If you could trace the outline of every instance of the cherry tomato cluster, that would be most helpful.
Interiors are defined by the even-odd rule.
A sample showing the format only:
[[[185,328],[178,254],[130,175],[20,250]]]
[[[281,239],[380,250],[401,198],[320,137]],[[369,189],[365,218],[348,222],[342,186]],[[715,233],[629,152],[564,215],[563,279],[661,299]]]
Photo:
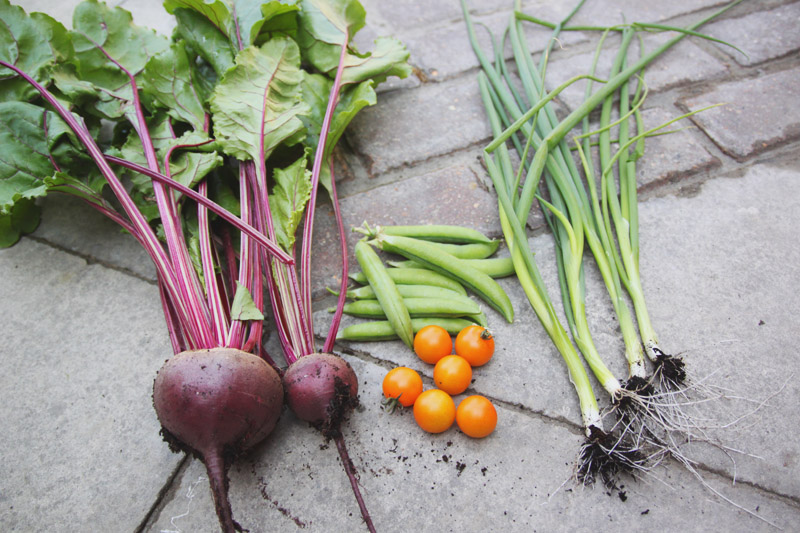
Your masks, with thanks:
[[[488,399],[479,395],[468,396],[461,401],[457,408],[452,397],[462,393],[468,388],[472,380],[473,368],[486,364],[494,354],[494,339],[487,329],[477,325],[468,326],[459,332],[454,343],[449,333],[443,327],[432,325],[420,329],[415,336],[413,344],[414,351],[422,361],[434,365],[433,378],[437,388],[423,391],[422,379],[415,370],[405,367],[397,367],[388,373],[383,381],[384,404],[391,409],[398,403],[406,407],[412,406],[416,422],[425,432],[440,433],[450,428],[455,421],[463,433],[474,438],[482,438],[492,433],[497,423],[496,409]]]

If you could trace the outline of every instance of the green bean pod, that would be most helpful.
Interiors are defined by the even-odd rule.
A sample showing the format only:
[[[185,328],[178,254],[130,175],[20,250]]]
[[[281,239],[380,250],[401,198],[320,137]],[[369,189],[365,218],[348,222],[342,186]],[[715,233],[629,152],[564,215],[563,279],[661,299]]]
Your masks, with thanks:
[[[457,300],[453,299],[429,298],[403,298],[402,301],[410,317],[436,317],[478,315],[481,311],[479,305],[468,299]],[[386,318],[391,321],[389,314],[384,308],[380,300],[359,300],[347,303],[343,307],[344,314],[365,318]]]
[[[455,257],[462,259],[481,259],[488,258],[496,252],[499,246],[499,240],[494,240],[487,243],[453,244],[436,242],[424,241],[428,244],[436,247],[445,252],[450,254]]]
[[[402,236],[443,243],[457,243],[461,244],[474,243],[492,243],[492,240],[478,231],[470,228],[452,225],[397,225],[393,226],[377,226],[371,236],[373,237],[380,233],[388,235]]]
[[[487,275],[471,266],[462,260],[444,252],[435,245],[426,241],[399,236],[379,235],[376,239],[378,246],[385,251],[398,254],[422,264],[442,274],[456,279],[469,288],[490,305],[503,315],[508,322],[512,322],[514,317],[513,307],[510,300],[499,284]],[[396,269],[401,272],[409,269]]]
[[[466,291],[460,283],[452,278],[433,271],[427,268],[417,269],[406,268],[402,269],[393,269],[387,270],[389,276],[396,285],[426,285],[446,288],[452,290],[466,296]],[[350,278],[357,283],[364,285],[368,283],[367,279],[363,272],[359,272],[350,274]]]
[[[413,347],[413,340],[414,336],[409,312],[405,304],[387,270],[378,256],[371,246],[364,241],[357,241],[355,248],[356,258],[370,286],[374,291],[385,316],[389,321],[398,337],[409,347]]]
[[[464,259],[466,263],[494,279],[506,277],[516,274],[511,257],[495,257],[497,258],[475,259]]]
[[[403,298],[435,298],[473,301],[467,296],[447,288],[425,285],[397,285],[397,290]],[[376,299],[375,293],[369,285],[352,289],[347,291],[347,297],[351,299],[360,300],[372,300]]]
[[[395,268],[426,268],[422,264],[412,260],[405,260],[397,261],[393,260],[389,260],[385,263],[388,265]]]
[[[392,340],[398,338],[391,325],[388,321],[380,320],[362,322],[348,326],[339,330],[337,336],[337,340],[362,341],[360,342]],[[422,328],[429,325],[437,325],[442,327],[452,335],[457,335],[462,329],[474,323],[469,320],[461,318],[443,317],[426,317],[424,318],[412,318],[411,321],[414,333],[418,332]]]
[[[488,328],[488,321],[485,313],[482,311],[479,313],[467,316],[465,318],[485,328]]]
[[[513,263],[510,257],[505,257],[501,258],[469,259],[464,259],[469,265],[486,274],[494,279],[507,277],[515,274]],[[387,261],[387,264],[396,268],[425,268],[421,263],[411,260],[405,260],[403,261]]]
[[[451,300],[459,300],[465,302],[465,305],[472,306],[474,303],[469,297],[448,289],[439,287],[420,285],[397,285],[397,290],[404,299],[413,298],[421,298]],[[368,285],[354,289],[348,291],[347,296],[352,299],[359,300],[376,300],[375,294],[371,287]],[[464,315],[475,323],[484,327],[489,327],[486,316],[482,311],[476,314]]]

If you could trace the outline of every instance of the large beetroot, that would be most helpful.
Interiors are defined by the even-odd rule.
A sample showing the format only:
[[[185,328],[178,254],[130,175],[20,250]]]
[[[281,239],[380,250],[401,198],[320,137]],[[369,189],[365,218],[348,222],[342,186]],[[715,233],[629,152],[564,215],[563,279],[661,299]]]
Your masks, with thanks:
[[[280,415],[283,403],[283,389],[278,373],[262,359],[237,349],[217,348],[183,352],[168,360],[158,373],[154,383],[153,402],[161,424],[164,437],[173,449],[191,453],[203,461],[206,466],[220,523],[226,532],[236,529],[227,495],[228,489],[227,470],[236,457],[264,439],[274,428]]]

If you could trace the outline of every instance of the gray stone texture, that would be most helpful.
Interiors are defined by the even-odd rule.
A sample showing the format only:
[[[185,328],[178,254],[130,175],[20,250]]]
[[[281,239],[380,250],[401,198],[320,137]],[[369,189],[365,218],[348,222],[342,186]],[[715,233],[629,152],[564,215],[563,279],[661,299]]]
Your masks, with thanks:
[[[570,22],[574,25],[583,25],[604,26],[636,21],[660,23],[679,16],[703,11],[713,7],[722,7],[727,3],[721,0],[683,0],[656,2],[641,2],[637,0],[619,0],[608,4],[587,2],[584,8],[576,14]]]
[[[800,320],[792,297],[800,290],[797,266],[800,259],[792,221],[800,217],[800,128],[796,23],[798,2],[745,2],[708,30],[748,50],[750,61],[708,42],[688,38],[650,67],[645,77],[652,92],[643,112],[647,128],[709,104],[726,103],[672,127],[698,126],[649,140],[636,174],[641,192],[641,270],[651,318],[665,350],[683,356],[695,384],[715,400],[703,404],[708,436],[735,452],[700,443],[688,450],[703,481],[672,460],[613,489],[580,487],[573,482],[575,459],[583,439],[578,403],[563,362],[513,277],[499,280],[517,310],[513,325],[489,308],[485,310],[498,346],[493,360],[475,371],[469,391],[490,397],[500,413],[496,432],[484,440],[469,439],[455,427],[437,436],[421,432],[409,410],[391,415],[380,409],[380,382],[387,371],[400,364],[417,369],[430,389],[433,370],[400,342],[342,343],[337,347],[359,375],[361,404],[342,429],[377,531],[756,531],[800,531],[797,433],[800,364],[795,354]],[[0,457],[0,531],[74,531],[219,532],[204,465],[167,450],[151,404],[152,380],[171,349],[150,261],[131,237],[83,204],[55,196],[45,200],[42,226],[11,249],[0,250]],[[357,44],[365,50],[376,35],[392,34],[407,40],[421,77],[391,82],[353,124],[338,156],[344,223],[456,223],[499,237],[496,201],[478,157],[491,135],[477,88],[475,62],[465,43],[459,2],[365,1],[370,20]],[[229,470],[234,517],[249,531],[365,531],[334,444],[284,410],[276,431]],[[597,0],[586,5],[574,24],[607,24],[629,19],[683,24],[723,4],[720,0],[657,2]],[[586,307],[595,343],[616,376],[626,377],[618,325],[593,260],[585,257]],[[322,199],[316,218],[313,268],[316,332],[326,331],[330,318],[324,287],[337,284],[338,246],[331,205]],[[554,86],[587,67],[597,34],[572,34],[550,63],[547,86]],[[552,239],[536,209],[531,213],[529,242],[562,322]],[[154,0],[123,1],[136,20],[167,33],[172,23]],[[468,3],[475,17],[496,29],[511,8],[510,0]],[[67,24],[76,2],[23,1],[26,10],[45,10]],[[567,9],[562,1],[523,2],[524,10],[551,21]],[[571,109],[583,95],[571,88],[560,99]],[[270,334],[266,348],[279,360],[278,335]],[[655,34],[645,40],[649,49],[666,37]],[[609,401],[591,377],[602,406]],[[358,235],[347,233],[350,251]]]
[[[128,271],[143,278],[156,281],[155,267],[142,246],[129,234],[112,221],[96,211],[83,201],[66,195],[54,194],[46,198],[43,202],[42,222],[33,235],[54,245],[81,256],[90,261],[104,264]]]
[[[381,101],[381,105],[363,110],[353,121],[353,127],[346,135],[355,152],[365,160],[368,172],[373,176],[471,146],[489,139],[491,131],[485,119],[485,112],[477,84],[473,78],[461,78],[446,83],[425,85],[413,90],[387,93]]]
[[[0,251],[0,302],[3,371],[0,375],[2,433],[0,439],[3,459],[0,463],[0,531],[71,531],[100,530],[133,531],[141,523],[182,456],[172,454],[158,436],[159,425],[152,410],[152,381],[159,366],[171,355],[156,286],[98,265],[88,265],[82,259],[25,238],[13,248]]]
[[[715,43],[722,51],[732,56],[739,65],[750,66],[769,60],[780,58],[796,52],[800,47],[800,32],[796,31],[800,23],[800,3],[796,2],[770,10],[756,12],[740,17],[711,23],[703,31],[709,35],[727,42],[742,50],[746,56],[721,43]]]
[[[423,71],[429,81],[439,81],[447,79],[471,69],[479,67],[479,62],[473,50],[468,36],[466,24],[462,19],[431,32],[429,28],[416,28],[402,32],[399,37],[406,43],[411,54],[411,61]],[[501,11],[485,15],[474,15],[475,30],[480,45],[490,60],[494,57],[492,39],[498,44],[513,12]],[[552,33],[550,29],[529,23],[524,23],[529,50],[533,53],[539,53],[545,48]],[[561,36],[558,46],[564,48],[587,39],[581,32],[568,32]],[[566,15],[570,7],[564,3],[551,3],[552,7],[547,10],[555,13],[554,17],[562,17]],[[513,56],[510,44],[504,47],[504,58],[511,60]]]
[[[795,471],[798,456],[790,439],[783,438],[797,422],[798,384],[790,377],[797,374],[798,362],[794,354],[792,335],[784,336],[777,331],[799,331],[800,320],[787,297],[799,280],[794,272],[800,258],[800,249],[780,243],[794,241],[794,230],[784,222],[800,210],[800,172],[795,164],[786,169],[759,164],[741,178],[717,179],[704,184],[698,194],[692,198],[667,197],[645,203],[642,215],[642,268],[651,316],[667,351],[682,353],[696,379],[707,378],[706,383],[728,388],[726,395],[733,397],[717,405],[721,424],[757,410],[726,431],[714,432],[727,444],[761,458],[732,454],[736,467],[720,453],[706,463],[734,474],[740,479],[783,494],[796,496],[800,489]],[[759,402],[767,402],[758,410]]]
[[[790,69],[720,84],[704,94],[684,99],[680,102],[689,110],[696,110],[709,105],[719,104],[723,105],[696,115],[692,119],[724,152],[738,160],[745,160],[765,151],[796,139],[800,136],[800,108],[793,104],[800,99],[800,69],[796,66]]]
[[[698,46],[690,39],[683,39],[647,68],[643,78],[649,93],[655,94],[677,86],[716,78],[725,74],[728,69],[724,64]],[[558,51],[554,54],[547,70],[547,89],[553,90],[574,77],[590,72],[595,56],[595,49],[587,49],[580,54],[565,56]],[[619,46],[619,38],[609,37],[608,42],[599,58],[596,69],[596,76],[604,80],[608,79],[610,70]],[[557,96],[570,109],[576,109],[585,99],[586,80],[581,80],[570,85]],[[645,36],[645,53],[650,52],[674,36],[671,32]],[[633,41],[628,58],[632,62],[638,60],[640,53],[638,41]],[[636,80],[631,80],[630,91],[633,95],[636,90]],[[592,82],[592,91],[594,92],[601,86],[596,82]]]
[[[640,190],[647,190],[669,181],[679,181],[687,176],[693,175],[719,165],[720,161],[698,142],[699,133],[692,129],[690,119],[684,119],[665,127],[662,131],[674,131],[674,133],[646,138],[644,156],[637,163],[637,182]],[[673,120],[681,114],[674,109],[653,108],[642,112],[645,130],[655,128]]]

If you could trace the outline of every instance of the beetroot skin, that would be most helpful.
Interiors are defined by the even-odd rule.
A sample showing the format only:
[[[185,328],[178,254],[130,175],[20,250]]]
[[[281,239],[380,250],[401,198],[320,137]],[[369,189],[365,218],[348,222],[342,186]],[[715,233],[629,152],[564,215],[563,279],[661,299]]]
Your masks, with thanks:
[[[227,470],[235,457],[264,439],[274,428],[281,413],[283,401],[283,388],[277,372],[259,357],[236,349],[225,348],[181,352],[166,362],[155,378],[153,400],[164,437],[173,449],[177,448],[191,453],[201,459],[206,465],[217,512],[222,528],[226,533],[240,529],[233,520],[228,495]]]
[[[338,433],[341,422],[350,410],[357,405],[358,384],[356,375],[348,363],[336,355],[327,353],[315,353],[300,357],[284,372],[284,384],[288,404],[297,417],[319,428],[326,437],[335,437]]]

